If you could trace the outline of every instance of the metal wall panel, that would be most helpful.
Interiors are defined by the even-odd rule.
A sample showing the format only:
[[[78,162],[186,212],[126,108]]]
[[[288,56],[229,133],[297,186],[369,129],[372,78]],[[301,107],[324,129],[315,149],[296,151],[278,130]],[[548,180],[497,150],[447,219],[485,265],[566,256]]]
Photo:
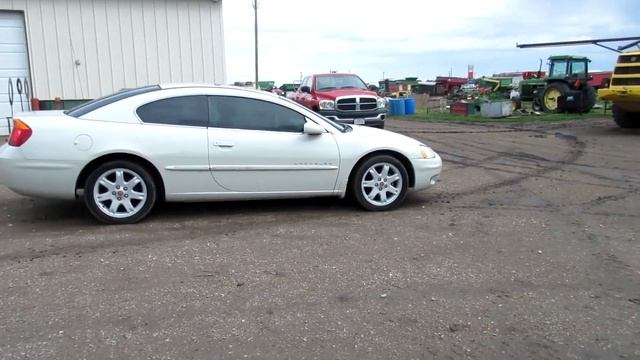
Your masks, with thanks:
[[[25,87],[23,82],[26,78],[29,83],[29,66],[23,13],[14,11],[10,12],[0,12],[0,135],[8,135],[10,126],[9,119],[14,113],[30,109],[30,104],[25,91],[30,91],[28,83]],[[21,91],[17,91],[20,85]]]
[[[34,96],[44,101],[59,97],[66,99],[91,99],[111,93],[122,88],[169,82],[224,83],[226,78],[222,16],[222,1],[204,0],[0,0],[0,10],[16,10],[24,12]]]

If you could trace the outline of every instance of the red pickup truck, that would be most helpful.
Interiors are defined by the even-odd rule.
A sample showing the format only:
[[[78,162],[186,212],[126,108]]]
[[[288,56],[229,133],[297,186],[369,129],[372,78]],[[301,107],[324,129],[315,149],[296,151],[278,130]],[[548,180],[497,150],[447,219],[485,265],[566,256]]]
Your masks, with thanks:
[[[378,96],[375,92],[368,90],[364,81],[355,74],[330,73],[326,74],[316,74],[305,77],[297,90],[291,99],[317,112],[331,120],[343,123],[362,125],[384,128],[384,122],[387,112],[385,99]]]

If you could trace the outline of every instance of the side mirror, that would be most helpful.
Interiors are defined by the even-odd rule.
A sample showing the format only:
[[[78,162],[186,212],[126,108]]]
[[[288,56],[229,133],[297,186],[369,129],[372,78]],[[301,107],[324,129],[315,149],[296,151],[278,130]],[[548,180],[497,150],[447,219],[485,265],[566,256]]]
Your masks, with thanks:
[[[311,121],[307,121],[304,125],[303,132],[308,135],[319,135],[325,133],[326,131],[323,127]]]
[[[309,86],[302,86],[300,89],[300,91],[306,93],[310,94],[311,92],[311,90]]]

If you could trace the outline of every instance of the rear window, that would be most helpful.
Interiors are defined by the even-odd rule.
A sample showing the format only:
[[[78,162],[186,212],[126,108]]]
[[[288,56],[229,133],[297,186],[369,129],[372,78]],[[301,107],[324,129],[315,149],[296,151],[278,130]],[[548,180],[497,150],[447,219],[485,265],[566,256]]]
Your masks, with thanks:
[[[196,126],[207,127],[209,120],[209,110],[207,96],[201,95],[191,95],[162,99],[146,104],[137,109],[137,114],[143,122],[148,123],[189,126]]]
[[[124,89],[113,94],[93,100],[75,107],[64,112],[66,114],[73,117],[79,117],[84,115],[97,109],[115,102],[137,95],[155,91],[161,88],[157,85],[153,85],[131,89]]]

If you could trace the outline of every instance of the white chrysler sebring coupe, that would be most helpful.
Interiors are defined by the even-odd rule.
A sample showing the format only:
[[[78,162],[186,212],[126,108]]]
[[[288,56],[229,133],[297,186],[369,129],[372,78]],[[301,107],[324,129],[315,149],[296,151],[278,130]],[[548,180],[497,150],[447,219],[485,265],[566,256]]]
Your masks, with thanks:
[[[401,203],[409,190],[423,189],[435,184],[443,165],[440,157],[428,146],[408,137],[384,130],[335,123],[285,98],[264,92],[232,87],[189,85],[159,85],[126,90],[84,104],[68,111],[25,112],[14,116],[14,127],[7,144],[0,147],[0,181],[15,192],[29,196],[59,199],[83,198],[88,209],[99,220],[112,224],[134,223],[146,217],[158,201],[208,201],[352,195],[365,210],[391,210]]]

